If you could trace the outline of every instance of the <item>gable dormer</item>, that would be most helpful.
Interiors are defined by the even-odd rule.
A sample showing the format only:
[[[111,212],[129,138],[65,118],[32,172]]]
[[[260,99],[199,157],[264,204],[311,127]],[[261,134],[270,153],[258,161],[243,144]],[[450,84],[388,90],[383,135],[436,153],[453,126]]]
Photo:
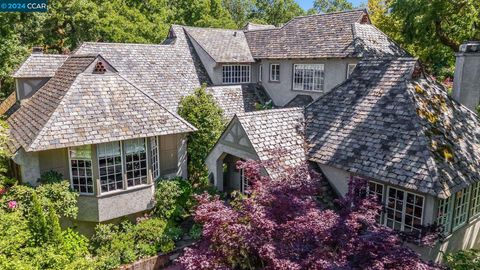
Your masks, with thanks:
[[[63,65],[68,56],[66,55],[44,54],[41,48],[36,47],[32,49],[32,53],[16,71],[12,76],[15,80],[16,84],[16,92],[17,100],[20,101],[29,98],[49,80],[54,76],[58,68]]]

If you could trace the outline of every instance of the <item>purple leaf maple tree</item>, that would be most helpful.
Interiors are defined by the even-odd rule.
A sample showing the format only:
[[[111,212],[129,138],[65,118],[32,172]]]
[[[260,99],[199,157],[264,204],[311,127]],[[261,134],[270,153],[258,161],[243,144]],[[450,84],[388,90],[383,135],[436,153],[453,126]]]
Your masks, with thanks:
[[[366,179],[354,178],[350,181],[348,193],[345,198],[337,201],[338,206],[335,211],[324,207],[317,199],[320,194],[320,184],[323,179],[319,174],[308,169],[306,165],[290,169],[285,175],[274,180],[261,174],[264,163],[255,161],[239,162],[238,167],[244,169],[244,174],[250,185],[247,196],[241,196],[228,203],[215,196],[204,194],[196,196],[199,203],[194,214],[194,219],[203,226],[202,238],[195,246],[186,249],[184,255],[178,259],[179,264],[187,270],[200,269],[385,269],[438,269],[438,266],[421,260],[418,254],[404,245],[401,237],[391,229],[378,225],[376,220],[382,208],[374,197],[366,195]]]

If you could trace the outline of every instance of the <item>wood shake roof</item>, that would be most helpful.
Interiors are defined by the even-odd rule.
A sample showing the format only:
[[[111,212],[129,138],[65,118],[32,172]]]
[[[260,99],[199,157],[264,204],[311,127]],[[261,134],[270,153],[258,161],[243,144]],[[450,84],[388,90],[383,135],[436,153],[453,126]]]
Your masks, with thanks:
[[[400,56],[405,56],[406,52],[404,51],[369,23],[368,16],[365,10],[356,10],[351,11],[312,15],[294,18],[283,26],[278,28],[252,31],[245,31],[245,35],[252,54],[255,59],[313,58],[354,57],[362,56],[367,52],[376,52],[382,55],[389,54]],[[380,42],[375,44],[375,39]]]
[[[12,76],[15,78],[38,78],[53,77],[58,68],[63,64],[68,57],[68,55],[42,54],[31,54],[27,59],[15,72]]]
[[[443,87],[432,79],[419,74],[420,67],[417,61],[411,58],[365,59],[358,64],[350,79],[305,108],[307,152],[309,160],[343,169],[353,173],[423,193],[445,198],[475,182],[480,181],[480,126],[475,114],[450,98]]]
[[[11,129],[12,140],[9,146],[13,153],[21,146],[27,151],[37,151],[81,145],[160,135],[189,132],[194,131],[195,128],[175,114],[163,107],[160,103],[116,72],[110,72],[103,74],[96,74],[86,69],[96,60],[98,56],[89,56],[73,55],[60,67],[55,76],[22,105],[20,109],[8,119]]]

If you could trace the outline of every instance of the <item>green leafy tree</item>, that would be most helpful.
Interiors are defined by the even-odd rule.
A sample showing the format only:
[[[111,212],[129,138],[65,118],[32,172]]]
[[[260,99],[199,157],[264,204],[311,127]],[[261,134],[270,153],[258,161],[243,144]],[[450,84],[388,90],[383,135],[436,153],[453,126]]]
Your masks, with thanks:
[[[201,180],[205,180],[206,172],[205,160],[209,152],[220,136],[224,128],[223,111],[216,103],[212,94],[206,92],[206,86],[202,86],[194,91],[191,95],[185,97],[181,100],[178,111],[179,115],[196,127],[199,130],[190,134],[188,138],[188,168],[189,176],[194,185],[202,185]]]
[[[313,5],[313,9],[318,13],[328,13],[342,11],[351,10],[354,8],[352,4],[346,0],[315,0]]]
[[[454,53],[458,50],[460,44],[467,40],[480,39],[480,2],[476,0],[462,0],[458,1],[442,0],[389,0],[385,1],[369,0],[369,8],[372,13],[372,20],[376,26],[385,32],[415,56],[420,58],[434,74],[442,78],[453,76],[455,57]]]
[[[173,22],[180,24],[191,26],[207,27],[226,28],[236,28],[236,25],[227,9],[222,4],[221,0],[177,0],[172,2],[173,14]]]
[[[300,16],[305,14],[305,11],[293,0],[257,0],[254,17],[266,23],[271,24],[278,26],[289,21],[290,20],[295,17]]]
[[[462,250],[454,253],[446,254],[445,257],[446,265],[449,269],[460,270],[480,269],[480,251],[477,249],[470,249],[468,250]]]
[[[49,235],[49,225],[45,216],[44,210],[37,197],[34,193],[31,198],[32,200],[32,206],[29,212],[28,217],[28,226],[32,236],[31,240],[33,244],[39,246],[48,241]]]
[[[255,7],[255,4],[253,0],[223,0],[223,4],[230,14],[233,20],[236,24],[238,28],[240,28],[246,25],[251,18],[253,14],[252,13]]]

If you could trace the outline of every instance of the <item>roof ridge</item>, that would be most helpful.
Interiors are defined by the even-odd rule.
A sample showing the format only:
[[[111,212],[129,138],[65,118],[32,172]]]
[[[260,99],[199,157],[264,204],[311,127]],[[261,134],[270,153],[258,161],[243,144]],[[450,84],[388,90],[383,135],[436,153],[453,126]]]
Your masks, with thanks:
[[[303,111],[303,108],[301,107],[292,107],[290,108],[278,108],[270,109],[255,111],[247,112],[236,114],[234,114],[238,117],[243,117],[255,115],[259,115],[264,114],[281,112],[288,111],[296,111],[298,110]]]

